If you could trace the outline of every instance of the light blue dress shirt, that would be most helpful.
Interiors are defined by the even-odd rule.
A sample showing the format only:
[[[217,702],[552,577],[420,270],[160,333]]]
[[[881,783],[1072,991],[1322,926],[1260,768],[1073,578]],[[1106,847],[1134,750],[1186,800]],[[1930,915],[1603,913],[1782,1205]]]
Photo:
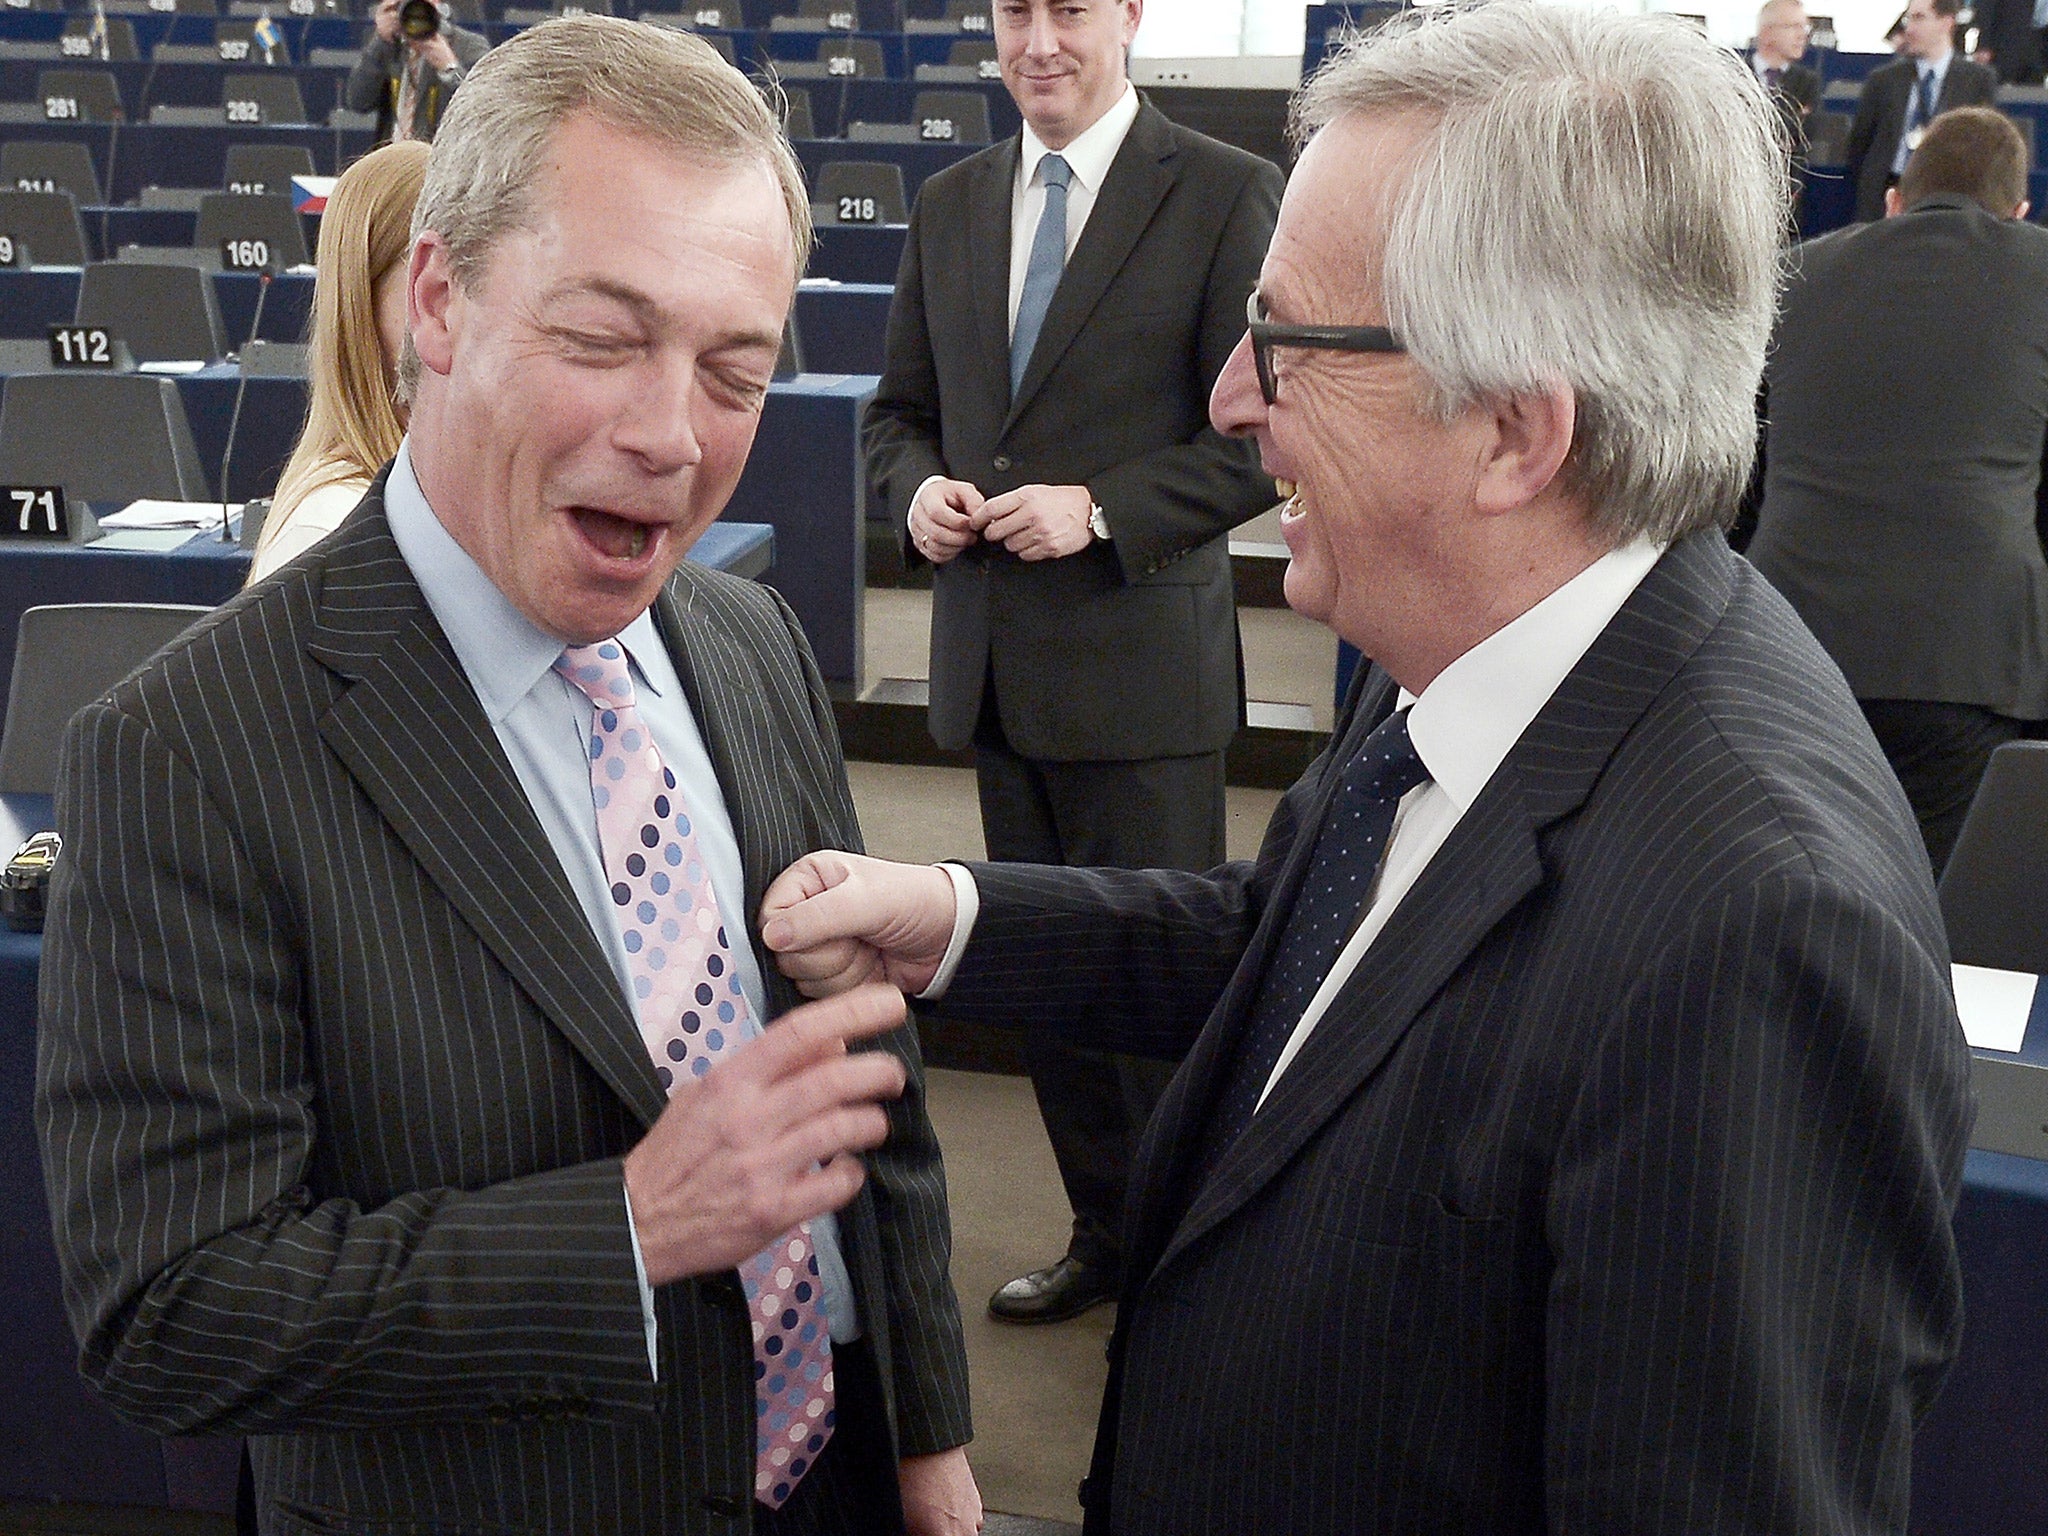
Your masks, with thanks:
[[[1902,175],[1911,154],[1908,139],[1913,128],[1925,128],[1931,119],[1915,122],[1914,115],[1922,81],[1932,76],[1932,95],[1934,106],[1938,107],[1947,72],[1954,55],[1953,50],[1936,61],[1917,60],[1915,81],[1908,99],[1906,117],[1892,165],[1893,175]]]
[[[587,748],[594,709],[588,698],[551,669],[565,647],[524,616],[445,529],[417,484],[406,443],[398,453],[385,489],[385,511],[399,549],[456,654],[613,969],[630,1009],[633,995],[623,936],[613,918],[591,794]],[[711,760],[652,614],[644,611],[619,636],[629,655],[639,712],[678,783],[728,934],[751,934],[740,849]],[[848,1342],[861,1332],[834,1215],[828,1213],[810,1223],[828,1326],[835,1341]],[[766,1016],[764,984],[751,943],[732,946],[754,1034]],[[653,1309],[642,1275],[652,1363]]]

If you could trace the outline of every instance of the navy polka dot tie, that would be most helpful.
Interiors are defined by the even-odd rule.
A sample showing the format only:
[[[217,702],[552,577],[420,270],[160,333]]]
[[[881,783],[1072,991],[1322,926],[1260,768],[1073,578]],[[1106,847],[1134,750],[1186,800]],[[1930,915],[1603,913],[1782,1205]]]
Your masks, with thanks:
[[[664,1090],[672,1092],[683,1077],[702,1077],[749,1033],[748,1007],[714,895],[674,773],[664,764],[636,709],[624,647],[610,640],[564,650],[554,669],[591,700],[594,710],[588,748],[600,846],[625,949],[638,1022]],[[774,1509],[784,1504],[830,1437],[835,1420],[832,1354],[808,1223],[803,1223],[739,1269],[753,1324],[757,1429],[756,1499]]]
[[[1408,736],[1406,708],[1376,726],[1356,757],[1346,765],[1317,840],[1310,865],[1257,998],[1229,1080],[1210,1125],[1210,1164],[1248,1125],[1280,1055],[1360,917],[1371,891],[1401,797],[1430,778]]]

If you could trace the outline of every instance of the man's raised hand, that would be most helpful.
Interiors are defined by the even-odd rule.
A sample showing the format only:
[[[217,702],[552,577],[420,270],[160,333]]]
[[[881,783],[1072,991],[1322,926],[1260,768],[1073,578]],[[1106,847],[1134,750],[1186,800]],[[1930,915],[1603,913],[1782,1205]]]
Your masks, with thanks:
[[[957,904],[950,876],[936,866],[900,864],[827,849],[804,857],[776,878],[765,893],[760,912],[763,943],[776,954],[779,968],[809,997],[828,997],[868,982],[882,981],[914,996],[930,985],[951,941]]]

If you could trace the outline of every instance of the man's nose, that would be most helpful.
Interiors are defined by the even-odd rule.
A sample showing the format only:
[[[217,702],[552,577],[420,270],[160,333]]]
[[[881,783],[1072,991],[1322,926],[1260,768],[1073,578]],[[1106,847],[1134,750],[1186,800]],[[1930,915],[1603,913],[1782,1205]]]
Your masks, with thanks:
[[[1247,331],[1230,354],[1213,387],[1209,412],[1212,425],[1222,434],[1238,436],[1247,435],[1265,424],[1268,411],[1259,384],[1250,335]]]
[[[692,415],[697,404],[696,369],[693,361],[674,361],[643,371],[614,431],[614,446],[641,459],[650,473],[671,474],[695,465],[703,455]]]

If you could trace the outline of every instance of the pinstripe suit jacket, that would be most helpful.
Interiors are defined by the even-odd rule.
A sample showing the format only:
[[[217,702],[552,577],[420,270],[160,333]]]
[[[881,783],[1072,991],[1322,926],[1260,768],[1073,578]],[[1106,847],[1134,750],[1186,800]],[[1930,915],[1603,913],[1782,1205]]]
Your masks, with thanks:
[[[696,1278],[659,1289],[660,1385],[650,1381],[618,1161],[665,1103],[616,978],[383,516],[380,483],[348,526],[277,579],[250,589],[74,720],[64,743],[57,808],[66,847],[45,940],[38,1110],[58,1248],[86,1375],[121,1415],[157,1432],[250,1434],[266,1531],[741,1533],[752,1518],[751,1335],[736,1274]],[[859,846],[827,698],[792,613],[769,589],[684,565],[656,615],[717,769],[743,853],[750,909],[773,874],[810,848]],[[924,1108],[917,1044],[906,1029],[882,1045],[908,1062],[911,1082],[863,1192],[842,1216],[846,1255],[906,1455],[962,1443],[970,1430],[939,1153]],[[767,963],[771,1016],[795,995]]]
[[[1911,816],[1839,676],[1781,599],[1713,533],[1668,552],[1549,702],[1399,907],[1253,1122],[1204,1180],[1197,1169],[1204,1128],[1300,881],[1340,763],[1394,702],[1384,673],[1362,684],[1328,754],[1281,803],[1258,862],[1201,876],[977,866],[983,911],[946,1010],[1028,1023],[1186,1059],[1147,1133],[1129,1199],[1125,1296],[1087,1502],[1090,1532],[1709,1533],[1904,1532],[1912,1427],[1958,1343],[1961,1294],[1950,1223],[1970,1117],[1967,1055],[1949,995],[1944,937]]]

